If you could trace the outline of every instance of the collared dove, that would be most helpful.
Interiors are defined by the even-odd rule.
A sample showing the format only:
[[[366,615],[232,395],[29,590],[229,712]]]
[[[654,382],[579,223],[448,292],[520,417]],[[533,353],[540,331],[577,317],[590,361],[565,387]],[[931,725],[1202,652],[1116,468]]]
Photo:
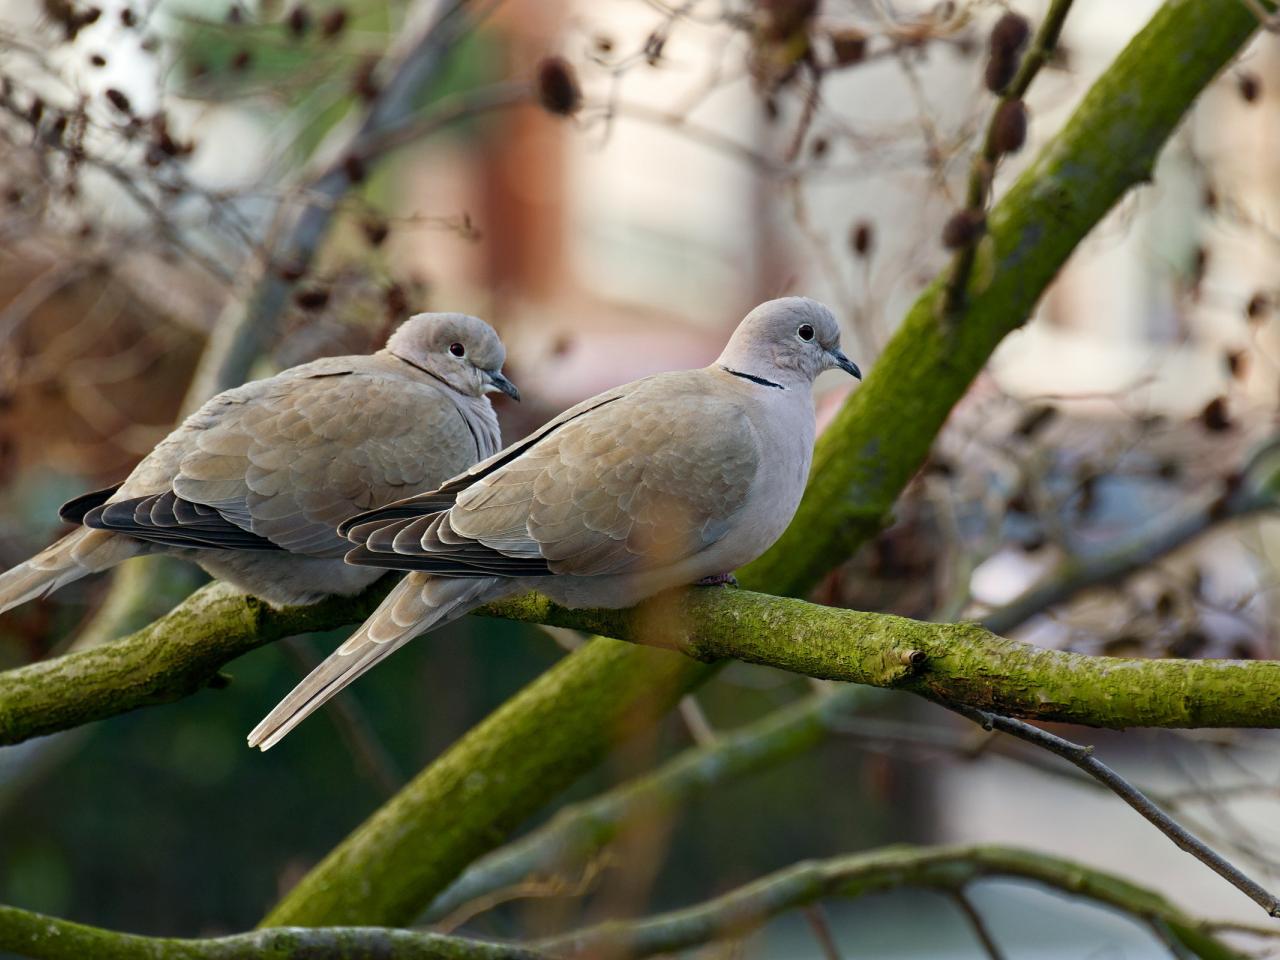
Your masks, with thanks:
[[[249,744],[267,750],[334,694],[414,636],[455,619],[481,604],[532,588],[570,607],[626,607],[670,587],[699,582],[720,582],[736,568],[756,558],[782,534],[800,501],[812,458],[816,416],[810,387],[820,372],[837,367],[860,379],[858,368],[839,350],[839,327],[828,308],[808,298],[790,297],[761,304],[742,321],[719,358],[706,368],[657,375],[608,391],[573,407],[537,431],[432,491],[351,518],[338,529],[359,545],[346,556],[350,564],[411,571],[364,624],[304,680],[248,735]]]
[[[500,391],[518,399],[516,387],[500,372],[506,353],[495,332],[481,319],[461,314],[421,314],[407,320],[391,336],[385,348],[371,355],[324,358],[227,391],[209,400],[167,437],[118,486],[84,495],[62,506],[61,517],[82,526],[0,577],[0,612],[135,556],[162,552],[195,561],[213,575],[276,605],[309,603],[329,594],[356,594],[384,571],[347,565],[342,558],[351,545],[334,531],[338,523],[362,511],[429,490],[500,448],[499,427],[486,393]]]

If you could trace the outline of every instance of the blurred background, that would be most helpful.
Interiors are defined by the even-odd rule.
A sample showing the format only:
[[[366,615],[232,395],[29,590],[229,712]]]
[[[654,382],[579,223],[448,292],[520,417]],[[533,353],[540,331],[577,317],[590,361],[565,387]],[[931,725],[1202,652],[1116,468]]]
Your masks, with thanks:
[[[245,370],[256,377],[324,354],[373,351],[408,314],[432,309],[478,313],[501,331],[524,403],[500,405],[505,437],[515,438],[586,395],[652,372],[710,362],[744,312],[763,299],[799,292],[826,301],[843,322],[846,352],[867,370],[918,293],[949,261],[941,229],[962,200],[973,148],[995,102],[982,83],[986,38],[1004,3],[828,0],[824,3],[517,0],[488,4],[411,113],[428,119],[376,165],[343,153],[359,108],[386,81],[378,66],[433,5],[409,2],[197,3],[184,0],[0,1],[0,565],[16,564],[58,535],[61,501],[117,480],[174,425],[202,362],[252,285],[271,275],[283,290]],[[1280,346],[1272,306],[1280,301],[1280,41],[1264,34],[1206,93],[1161,156],[1153,183],[1127,198],[1077,252],[1025,328],[1009,337],[958,408],[884,534],[829,577],[815,596],[826,603],[946,620],[994,617],[1013,634],[1050,647],[1119,655],[1274,657],[1278,529],[1266,515],[1234,516],[1229,494],[1251,451],[1272,438],[1280,386]],[[343,633],[273,644],[231,664],[229,688],[0,751],[0,902],[133,932],[194,935],[245,930],[316,860],[428,761],[581,639],[563,632],[470,618],[403,651],[265,757],[244,748],[243,734]],[[888,843],[996,841],[1028,845],[1120,872],[1208,915],[1254,920],[1256,908],[1109,795],[1047,771],[919,700],[870,690],[849,699],[849,719],[818,745],[648,819],[560,895],[523,898],[467,919],[466,932],[511,937],[698,901],[798,860],[874,848]],[[1071,731],[1267,883],[1280,878],[1280,745],[1275,734]],[[195,568],[152,561],[108,579],[91,579],[0,617],[0,667],[15,667],[147,622],[201,581]],[[1150,929],[1029,886],[983,883],[973,898],[1011,957],[1167,957]],[[653,736],[630,742],[565,800],[586,798],[699,741],[811,694],[804,678],[731,664]],[[998,197],[1158,4],[1078,0],[1054,58],[1028,94],[1028,144],[999,168]],[[955,905],[934,894],[905,892],[826,907],[834,937],[853,957],[985,957]],[[1026,592],[1070,562],[1086,572],[1188,517],[1195,538],[1128,577],[1042,603]],[[741,945],[742,957],[824,957],[822,946],[799,914],[779,920]],[[290,218],[309,202],[333,221],[314,259]],[[817,67],[806,67],[788,46],[792,15],[813,40]],[[819,415],[832,414],[850,386],[819,381]],[[1019,0],[1016,9],[1037,23],[1046,4]]]

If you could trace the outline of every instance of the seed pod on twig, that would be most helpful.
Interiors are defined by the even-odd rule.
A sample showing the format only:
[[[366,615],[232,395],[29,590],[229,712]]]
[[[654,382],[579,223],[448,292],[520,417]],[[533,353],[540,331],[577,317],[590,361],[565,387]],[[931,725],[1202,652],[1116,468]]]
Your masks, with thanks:
[[[1008,100],[1001,103],[996,112],[993,123],[993,146],[997,156],[1015,153],[1025,144],[1028,121],[1027,111],[1023,100]]]
[[[985,214],[979,210],[964,209],[955,212],[945,224],[942,233],[943,246],[950,250],[957,250],[971,245],[984,233],[986,224]]]
[[[549,112],[556,115],[567,116],[575,113],[581,108],[582,96],[575,72],[571,64],[562,57],[555,56],[543,59],[538,65],[536,76],[536,90],[540,104]]]

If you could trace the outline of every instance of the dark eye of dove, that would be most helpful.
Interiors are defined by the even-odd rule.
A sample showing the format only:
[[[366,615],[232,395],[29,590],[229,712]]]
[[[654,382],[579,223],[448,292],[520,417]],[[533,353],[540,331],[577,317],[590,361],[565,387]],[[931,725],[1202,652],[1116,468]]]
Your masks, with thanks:
[[[466,352],[465,346],[459,342],[453,342],[448,349],[453,356],[460,358],[464,356]]]
[[[797,333],[800,339],[807,342],[813,340],[815,335],[815,331],[812,325],[806,323],[799,326]]]

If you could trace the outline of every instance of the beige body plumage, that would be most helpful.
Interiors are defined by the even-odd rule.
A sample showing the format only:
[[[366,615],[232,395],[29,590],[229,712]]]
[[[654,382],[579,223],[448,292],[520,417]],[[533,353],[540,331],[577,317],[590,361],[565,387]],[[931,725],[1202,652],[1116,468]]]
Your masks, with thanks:
[[[196,562],[214,575],[275,604],[309,603],[325,595],[357,593],[383,572],[346,564],[342,558],[351,545],[334,530],[339,523],[360,512],[429,489],[494,452],[500,445],[498,425],[486,392],[516,392],[500,371],[505,354],[496,334],[482,320],[458,314],[423,314],[406,321],[377,354],[322,359],[225,392],[209,400],[154,449],[119,486],[75,499],[63,507],[62,516],[82,526],[18,567],[0,575],[0,611],[142,553],[170,553]]]
[[[827,307],[806,298],[787,298],[760,305],[742,322],[719,359],[707,368],[658,375],[603,393],[568,410],[546,426],[434,490],[355,517],[340,527],[358,546],[347,555],[349,563],[410,571],[373,615],[265,718],[249,736],[249,744],[268,749],[328,698],[414,636],[502,596],[533,588],[568,606],[624,607],[668,588],[725,574],[757,557],[784,531],[800,501],[811,461],[815,430],[812,382],[821,371],[839,367],[858,376],[856,367],[839,351],[839,328]]]

